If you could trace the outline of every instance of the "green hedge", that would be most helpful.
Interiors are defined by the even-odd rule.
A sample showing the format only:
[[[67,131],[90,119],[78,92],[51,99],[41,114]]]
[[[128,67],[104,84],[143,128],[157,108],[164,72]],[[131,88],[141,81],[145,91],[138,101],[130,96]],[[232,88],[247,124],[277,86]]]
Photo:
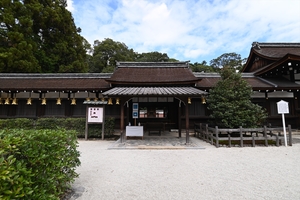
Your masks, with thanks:
[[[64,194],[66,190],[78,175],[75,171],[75,168],[80,165],[79,154],[77,150],[77,141],[76,132],[62,129],[56,130],[50,130],[46,129],[42,130],[2,129],[0,133],[0,199],[23,199],[38,200],[59,199]]]
[[[19,128],[27,130],[35,129],[39,130],[46,129],[58,130],[59,129],[74,130],[78,137],[85,137],[85,124],[86,118],[40,118],[36,119],[18,118],[14,119],[0,119],[0,129],[12,129]],[[89,124],[89,137],[94,137],[98,138],[102,137],[102,129],[101,124]],[[114,132],[115,121],[113,117],[109,117],[105,119],[105,129],[104,131],[106,136],[111,136]]]

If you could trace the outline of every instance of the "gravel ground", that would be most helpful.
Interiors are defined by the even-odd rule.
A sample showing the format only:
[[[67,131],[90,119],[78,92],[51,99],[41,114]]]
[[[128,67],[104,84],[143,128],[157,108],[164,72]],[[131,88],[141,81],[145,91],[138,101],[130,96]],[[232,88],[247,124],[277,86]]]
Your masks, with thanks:
[[[220,148],[216,148],[204,142],[201,143],[205,149],[151,150],[108,150],[108,147],[112,145],[115,141],[103,141],[99,140],[89,141],[79,140],[79,150],[81,153],[81,166],[76,169],[80,175],[73,184],[74,191],[69,199],[72,200],[113,200],[117,199],[128,200],[179,200],[186,199],[190,200],[199,199],[251,199],[255,200],[266,199],[289,199],[300,199],[300,144],[297,143],[292,146],[268,147]]]

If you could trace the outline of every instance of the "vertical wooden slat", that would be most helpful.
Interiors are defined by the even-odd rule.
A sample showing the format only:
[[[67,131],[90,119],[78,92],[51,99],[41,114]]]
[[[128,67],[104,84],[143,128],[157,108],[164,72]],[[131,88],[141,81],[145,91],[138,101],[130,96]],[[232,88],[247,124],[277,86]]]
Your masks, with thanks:
[[[120,116],[121,114],[120,119],[120,130],[121,128],[120,132],[121,131],[120,135],[121,143],[123,143],[124,137],[123,139],[124,135],[123,137],[124,133],[124,105],[122,100],[119,101],[121,101],[120,103],[121,107],[121,111]]]
[[[106,121],[105,116],[105,106],[103,103],[103,116],[102,129],[102,140],[104,140],[104,139],[105,131],[104,133],[105,127],[105,119]]]
[[[179,136],[177,137],[181,138],[181,131],[182,127],[181,120],[181,101],[179,101],[178,112],[178,132]]]
[[[291,125],[288,125],[289,139],[289,146],[292,146],[292,136]]]
[[[216,146],[218,149],[219,145],[219,133],[218,126],[215,127],[216,143]]]
[[[243,147],[243,138],[242,127],[240,125],[240,146]]]
[[[186,122],[186,143],[189,144],[189,105],[186,100],[185,114]]]
[[[265,125],[264,127],[264,132],[265,142],[265,146],[268,146],[267,131],[267,129]]]
[[[89,139],[88,138],[88,112],[89,106],[86,106],[86,117],[85,130],[85,140]]]

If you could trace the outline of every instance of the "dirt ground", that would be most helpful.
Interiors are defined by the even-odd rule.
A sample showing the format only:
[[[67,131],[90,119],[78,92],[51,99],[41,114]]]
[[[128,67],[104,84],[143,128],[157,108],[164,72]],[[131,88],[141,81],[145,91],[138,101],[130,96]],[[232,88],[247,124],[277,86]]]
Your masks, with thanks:
[[[81,175],[76,180],[72,187],[74,191],[69,199],[72,200],[97,200],[101,199],[110,200],[120,199],[129,200],[146,200],[161,199],[165,200],[198,199],[251,199],[256,200],[265,199],[300,199],[300,144],[296,143],[292,146],[268,147],[258,146],[254,147],[234,148],[217,148],[201,141],[204,148],[192,149],[171,149],[165,150],[163,149],[107,150],[115,141],[88,140],[90,141],[79,140],[79,150],[81,153],[81,166],[77,168],[77,172]]]

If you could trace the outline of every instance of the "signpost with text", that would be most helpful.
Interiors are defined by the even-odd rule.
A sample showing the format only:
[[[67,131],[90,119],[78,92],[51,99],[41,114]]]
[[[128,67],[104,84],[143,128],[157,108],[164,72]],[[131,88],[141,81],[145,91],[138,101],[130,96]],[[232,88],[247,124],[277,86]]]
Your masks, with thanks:
[[[85,140],[87,140],[88,136],[88,124],[102,124],[102,141],[104,138],[104,105],[103,107],[91,106],[93,107],[87,106],[86,119],[85,137]]]
[[[285,119],[284,114],[288,114],[289,113],[289,109],[288,102],[286,102],[282,100],[278,102],[277,103],[278,114],[282,114],[283,129],[284,133],[285,146],[287,146],[287,139],[286,134]]]

